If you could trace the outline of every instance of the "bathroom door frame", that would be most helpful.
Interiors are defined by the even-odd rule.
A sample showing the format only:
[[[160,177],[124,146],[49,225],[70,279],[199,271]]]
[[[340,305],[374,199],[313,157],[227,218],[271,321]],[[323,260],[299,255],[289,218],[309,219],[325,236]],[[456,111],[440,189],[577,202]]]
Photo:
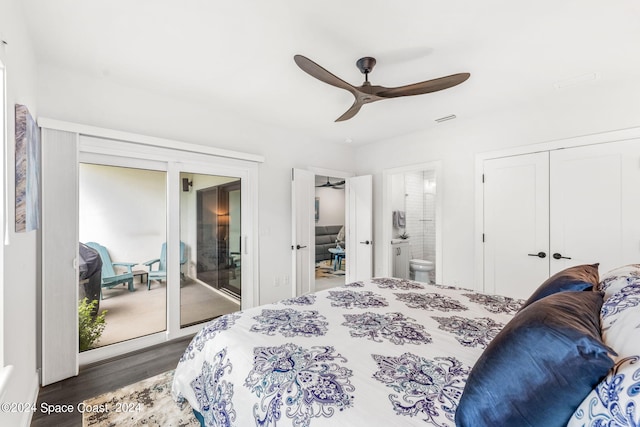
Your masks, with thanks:
[[[435,232],[435,242],[436,246],[435,251],[435,283],[442,283],[443,279],[442,256],[442,190],[443,186],[442,179],[442,160],[438,160],[430,162],[410,165],[393,168],[384,169],[382,173],[382,193],[381,237],[381,254],[380,271],[376,272],[376,276],[391,277],[393,269],[393,258],[391,252],[392,228],[392,176],[412,172],[434,171],[436,182],[435,213],[435,219],[436,223]]]

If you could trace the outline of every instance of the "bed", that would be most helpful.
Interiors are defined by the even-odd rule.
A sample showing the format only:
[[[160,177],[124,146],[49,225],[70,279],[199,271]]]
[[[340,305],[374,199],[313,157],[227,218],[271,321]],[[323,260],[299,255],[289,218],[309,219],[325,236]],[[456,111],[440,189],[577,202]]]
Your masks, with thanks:
[[[201,424],[208,426],[448,426],[517,425],[639,426],[636,411],[638,384],[621,389],[620,371],[637,382],[640,372],[635,363],[640,357],[640,349],[627,343],[634,329],[626,330],[627,338],[613,338],[610,328],[601,333],[601,313],[607,310],[606,325],[625,325],[631,312],[640,320],[640,268],[630,265],[599,279],[597,264],[570,268],[549,279],[526,301],[439,285],[430,285],[402,279],[375,278],[222,316],[207,324],[190,342],[175,370],[172,393],[178,405],[190,405]],[[612,343],[627,345],[621,352],[602,340],[609,333]]]

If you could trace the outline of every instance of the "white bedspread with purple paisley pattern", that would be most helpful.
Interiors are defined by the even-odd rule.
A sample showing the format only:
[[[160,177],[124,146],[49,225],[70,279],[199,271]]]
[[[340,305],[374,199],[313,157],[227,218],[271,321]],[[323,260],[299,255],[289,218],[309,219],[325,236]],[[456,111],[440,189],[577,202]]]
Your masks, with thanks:
[[[513,316],[523,301],[450,287],[424,284],[401,279],[375,278],[365,283],[359,282],[226,315],[209,323],[194,337],[176,368],[172,392],[178,404],[188,403],[201,414],[207,426],[394,426],[454,426],[454,414],[469,371],[488,343]]]

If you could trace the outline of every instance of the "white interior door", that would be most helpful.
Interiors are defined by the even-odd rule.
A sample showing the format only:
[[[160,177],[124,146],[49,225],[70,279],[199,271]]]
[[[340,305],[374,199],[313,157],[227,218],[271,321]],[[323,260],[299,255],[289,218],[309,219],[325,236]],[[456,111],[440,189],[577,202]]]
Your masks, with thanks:
[[[549,180],[548,152],[543,152],[488,160],[484,162],[484,287],[485,292],[521,298],[527,298],[549,275],[549,198],[548,194]]]
[[[347,243],[345,250],[347,263],[346,276],[346,281],[351,282],[361,280],[366,280],[372,277],[372,255],[373,251],[372,224],[372,175],[365,175],[349,178],[346,183],[346,188],[348,200],[347,207]]]
[[[312,218],[314,218],[315,174],[306,170],[292,169],[292,240],[291,244],[292,250],[292,296],[305,294],[314,291],[314,270],[312,266],[316,264],[312,261],[315,257],[315,238]]]
[[[550,193],[551,209],[550,275],[572,265],[599,262],[601,273],[625,264],[637,262],[640,257],[640,222],[637,218],[640,206],[640,140],[599,144],[550,152],[551,182]]]

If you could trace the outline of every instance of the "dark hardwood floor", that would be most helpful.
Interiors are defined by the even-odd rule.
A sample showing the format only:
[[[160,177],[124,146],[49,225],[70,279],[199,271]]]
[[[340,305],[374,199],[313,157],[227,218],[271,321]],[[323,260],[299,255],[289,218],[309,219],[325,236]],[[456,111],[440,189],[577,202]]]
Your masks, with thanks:
[[[175,368],[180,358],[192,337],[184,338],[112,359],[82,368],[78,376],[40,388],[37,404],[40,409],[42,401],[49,405],[72,405],[75,410],[71,413],[45,415],[39,411],[35,412],[31,423],[31,427],[77,427],[82,426],[82,414],[75,409],[79,403],[87,399],[119,388],[156,375]]]

